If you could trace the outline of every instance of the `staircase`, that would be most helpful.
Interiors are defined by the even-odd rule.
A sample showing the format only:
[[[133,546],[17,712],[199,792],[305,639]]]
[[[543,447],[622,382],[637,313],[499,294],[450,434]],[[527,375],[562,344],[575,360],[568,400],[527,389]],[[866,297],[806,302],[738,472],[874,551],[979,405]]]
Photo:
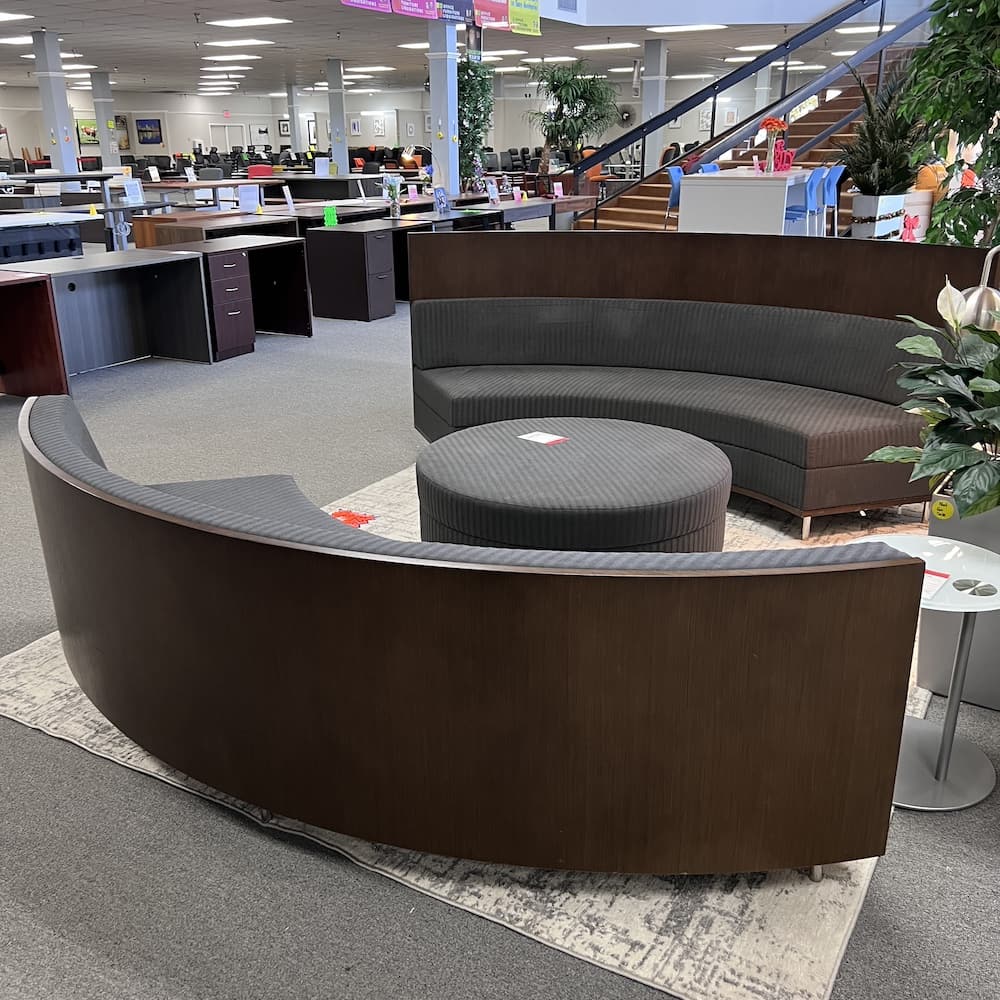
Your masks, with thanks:
[[[671,184],[667,174],[658,174],[602,206],[598,214],[597,228],[601,230],[677,231],[676,211],[667,220],[666,213]],[[817,95],[820,102],[817,107],[791,122],[786,138],[787,147],[797,149],[816,137],[861,105],[863,96],[853,75],[847,74]],[[853,136],[853,125],[847,125],[844,130],[831,136],[796,159],[796,163],[806,165],[832,164],[840,155],[833,142],[849,142]],[[750,148],[742,147],[733,150],[729,158],[716,160],[722,169],[753,165],[753,157],[763,160],[767,152],[763,143]],[[850,224],[852,196],[846,183],[842,188],[838,223],[841,232]],[[859,67],[859,73],[869,86],[874,86],[877,78],[877,59]],[[593,216],[588,216],[576,221],[575,228],[582,230],[593,230]],[[886,65],[904,60],[910,56],[908,52],[887,53]]]

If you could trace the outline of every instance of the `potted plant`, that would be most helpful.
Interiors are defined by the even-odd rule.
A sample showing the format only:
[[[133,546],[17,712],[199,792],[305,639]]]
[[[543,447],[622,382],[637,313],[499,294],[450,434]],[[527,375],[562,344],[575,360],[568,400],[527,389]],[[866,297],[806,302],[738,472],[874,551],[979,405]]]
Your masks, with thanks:
[[[906,95],[906,77],[899,73],[888,76],[875,94],[856,72],[855,75],[864,100],[865,113],[855,127],[854,141],[849,144],[835,143],[840,152],[839,162],[843,164],[860,194],[854,196],[851,235],[855,238],[893,238],[902,231],[905,195],[915,181],[918,168],[914,161],[921,147],[926,144],[928,130],[919,118],[903,110],[903,101]]]
[[[899,383],[910,396],[901,406],[926,420],[921,447],[885,447],[867,457],[873,461],[913,463],[912,481],[929,476],[932,495],[929,534],[969,542],[1000,553],[1000,312],[990,309],[984,317],[984,302],[996,302],[1000,293],[982,286],[959,292],[947,282],[936,303],[945,326],[942,330],[905,316],[926,332],[906,338],[897,346],[925,360],[904,364]],[[940,694],[947,691],[958,631],[957,616],[941,612],[923,612],[921,622],[918,683]],[[1000,671],[997,663],[1000,646],[1000,615],[980,616],[973,641],[964,699],[1000,710]],[[988,275],[991,253],[984,272]]]
[[[494,110],[493,81],[494,75],[492,69],[481,64],[463,60],[458,64],[458,98],[459,176],[465,188],[482,184],[482,161],[481,154]]]
[[[906,111],[927,121],[936,136],[952,132],[959,154],[949,170],[957,190],[935,204],[926,240],[932,243],[956,243],[967,246],[994,246],[1000,244],[1000,134],[995,117],[1000,104],[1000,23],[996,3],[970,3],[965,0],[936,0],[931,26],[932,32],[926,44],[917,48],[909,65],[909,84],[904,104]],[[961,187],[957,181],[968,171],[965,150],[982,148],[975,162],[976,183]]]
[[[578,161],[585,139],[597,140],[612,125],[619,121],[615,89],[591,70],[585,61],[579,60],[571,64],[538,64],[531,69],[531,77],[538,86],[537,91],[539,99],[546,101],[545,110],[526,112],[526,119],[542,133],[543,148],[539,170],[539,174],[548,174],[552,149],[568,149],[571,164]]]

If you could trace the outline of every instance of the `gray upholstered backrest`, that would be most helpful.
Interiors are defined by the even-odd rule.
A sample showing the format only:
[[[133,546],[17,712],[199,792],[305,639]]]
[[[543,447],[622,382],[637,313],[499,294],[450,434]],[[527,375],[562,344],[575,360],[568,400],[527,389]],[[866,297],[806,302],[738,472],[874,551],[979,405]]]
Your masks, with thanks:
[[[663,300],[535,298],[434,300],[414,302],[411,312],[413,363],[418,369],[483,365],[577,365],[655,368],[716,373],[816,387],[891,403],[900,403],[905,396],[896,385],[893,366],[905,357],[894,345],[911,331],[903,322],[816,311],[766,306]]]
[[[899,558],[899,553],[883,544],[687,554],[647,553],[600,553],[486,548],[453,544],[395,541],[347,526],[332,518],[321,525],[261,517],[177,495],[135,483],[105,469],[72,400],[66,396],[48,396],[29,402],[28,438],[56,467],[88,486],[139,507],[202,525],[293,543],[413,560],[437,560],[445,562],[568,570],[661,572],[768,569],[870,562]]]

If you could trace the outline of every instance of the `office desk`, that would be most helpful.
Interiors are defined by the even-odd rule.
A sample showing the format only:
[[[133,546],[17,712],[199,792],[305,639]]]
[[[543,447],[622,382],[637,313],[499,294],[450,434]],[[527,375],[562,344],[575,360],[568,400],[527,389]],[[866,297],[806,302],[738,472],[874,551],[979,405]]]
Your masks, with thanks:
[[[9,264],[38,260],[55,257],[82,255],[82,243],[80,231],[81,219],[75,215],[59,212],[25,212],[9,214],[0,214],[0,263]]]
[[[77,257],[40,260],[32,265],[32,273],[50,276],[66,372],[71,375],[144,357],[153,356],[210,363],[212,356],[200,254],[138,250],[129,252],[118,251]],[[0,264],[0,272],[12,273],[20,269]]]
[[[175,245],[172,251],[201,254],[213,340],[214,359],[218,361],[254,351],[255,333],[262,332],[312,337],[312,324],[304,240],[299,238],[244,235]]]
[[[555,206],[555,222],[552,228],[568,230],[572,230],[576,214],[594,209],[598,197],[587,195],[566,195],[552,200]]]
[[[161,247],[177,244],[251,234],[298,237],[297,219],[264,213],[258,215],[253,213],[198,211],[139,217],[132,222],[137,247]]]
[[[124,251],[129,249],[128,233],[133,218],[133,214],[142,215],[157,211],[165,211],[176,203],[164,203],[160,201],[150,201],[133,204],[117,201],[109,204],[80,202],[82,203],[61,206],[61,211],[70,214],[77,214],[84,217],[81,221],[81,226],[86,227],[97,219],[90,217],[91,204],[99,216],[103,216],[104,242],[106,249]],[[89,238],[84,230],[82,237],[89,242],[99,242],[92,234]]]
[[[58,208],[60,204],[60,196],[56,194],[50,195],[39,195],[27,194],[0,194],[0,211],[6,212],[11,211],[37,211]],[[0,180],[0,187],[4,187],[4,182]]]
[[[804,205],[805,183],[812,170],[797,168],[786,172],[766,174],[755,172],[753,168],[734,168],[716,172],[686,175],[681,185],[678,232],[773,235],[784,235],[786,207],[793,204]]]
[[[50,281],[46,275],[0,269],[0,393],[23,396],[69,393]]]
[[[273,187],[282,185],[283,181],[273,176],[249,179],[228,178],[217,180],[175,181],[143,182],[144,192],[157,191],[164,203],[169,202],[172,195],[203,190],[211,191],[213,199],[213,205],[217,210],[221,209],[220,191],[224,189],[245,186]]]
[[[363,188],[366,197],[380,195],[382,182],[380,174],[367,174],[318,176],[312,173],[282,174],[277,183],[287,185],[293,197],[311,200],[322,199],[328,200],[351,199],[359,196]]]
[[[289,211],[283,201],[281,204],[265,206],[264,215],[274,215],[296,219],[299,236],[304,237],[307,229],[324,226],[326,204],[322,202],[297,204],[293,211]],[[337,206],[338,224],[384,218],[389,210],[387,204],[379,200],[365,204]]]
[[[400,205],[403,215],[432,212],[435,207],[435,201],[433,196],[421,195],[414,199],[401,198]],[[464,192],[456,196],[448,198],[451,205],[458,208],[479,206],[488,204],[488,196],[485,192],[481,193]]]
[[[482,208],[466,209],[453,209],[446,213],[417,213],[407,216],[408,219],[418,220],[430,223],[431,229],[436,232],[493,229],[501,228],[503,223],[501,208],[484,205]]]
[[[499,206],[493,206],[501,212],[504,228],[508,228],[516,222],[538,219],[548,219],[550,230],[554,230],[556,226],[556,199],[533,197],[524,199],[519,203],[512,201],[502,201]]]

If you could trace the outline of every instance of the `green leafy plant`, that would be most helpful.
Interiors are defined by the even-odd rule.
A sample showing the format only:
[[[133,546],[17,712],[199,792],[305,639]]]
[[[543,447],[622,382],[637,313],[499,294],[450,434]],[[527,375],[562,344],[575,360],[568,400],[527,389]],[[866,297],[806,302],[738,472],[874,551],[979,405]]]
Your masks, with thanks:
[[[936,0],[931,24],[932,34],[927,44],[916,51],[909,66],[910,85],[905,102],[908,111],[929,123],[935,136],[952,131],[957,134],[960,155],[952,167],[952,176],[963,173],[968,165],[960,154],[965,148],[982,142],[982,151],[974,166],[983,181],[982,188],[964,188],[937,203],[926,238],[926,242],[990,246],[1000,244],[1000,130],[995,127],[1000,101],[1000,0]]]
[[[914,467],[910,482],[929,476],[931,489],[938,489],[947,482],[962,518],[1000,507],[1000,333],[970,325],[972,311],[962,293],[947,281],[936,302],[945,326],[942,330],[909,316],[904,317],[926,332],[900,340],[897,346],[908,353],[928,360],[902,364],[903,374],[897,381],[910,395],[901,407],[922,417],[927,425],[922,432],[922,447],[884,447],[867,456],[870,461],[912,463]]]
[[[527,112],[526,119],[542,134],[544,142],[540,172],[547,173],[552,149],[569,148],[571,162],[577,162],[585,139],[596,140],[612,125],[619,121],[615,89],[605,80],[599,79],[585,61],[579,60],[571,64],[538,64],[531,69],[531,77],[538,85],[538,97],[548,103],[544,110]]]
[[[459,176],[465,184],[477,175],[477,160],[481,164],[482,152],[494,109],[493,81],[494,73],[488,66],[462,59],[457,66],[458,94]]]
[[[903,109],[908,84],[907,78],[897,71],[886,78],[877,92],[873,92],[858,74],[854,74],[861,89],[865,108],[864,115],[855,127],[855,137],[851,143],[834,143],[840,154],[839,159],[862,195],[877,196],[905,193],[913,184],[917,174],[916,154],[927,142],[928,130],[919,117]]]

